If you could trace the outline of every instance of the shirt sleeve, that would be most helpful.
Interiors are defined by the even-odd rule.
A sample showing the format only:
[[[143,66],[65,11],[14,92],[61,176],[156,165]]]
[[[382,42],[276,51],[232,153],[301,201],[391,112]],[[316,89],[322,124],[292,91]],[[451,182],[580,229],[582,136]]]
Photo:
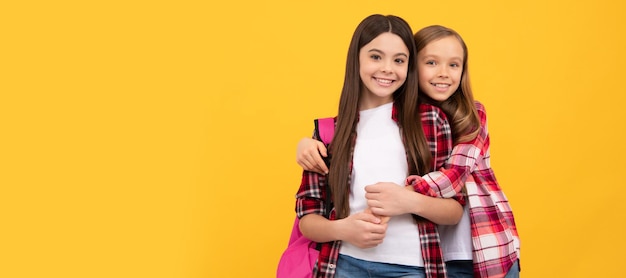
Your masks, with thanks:
[[[314,172],[307,171],[303,171],[301,183],[300,187],[296,195],[297,202],[296,203],[296,212],[299,219],[305,215],[313,213],[314,214],[325,215],[327,205],[325,201],[326,199],[326,177]]]
[[[486,127],[486,114],[483,105],[476,101],[476,105],[479,115],[481,121],[479,134],[472,141],[460,143],[455,146],[447,159],[443,168],[438,164],[435,169],[440,169],[424,175],[414,186],[415,191],[432,197],[451,198],[459,199],[459,195],[462,195],[463,188],[466,180],[476,168],[477,160],[485,155],[483,150],[488,148],[489,139]],[[439,128],[437,132],[446,133],[451,137],[448,123],[446,119],[442,127]],[[446,151],[438,146],[436,154],[438,160]],[[437,136],[436,143],[448,146],[445,142],[441,143],[441,140],[445,140],[445,135]],[[441,116],[435,116],[432,108],[427,110],[431,117],[441,118]],[[434,124],[441,126],[441,123]]]
[[[301,218],[305,215],[312,213],[322,215],[326,215],[327,207],[330,205],[324,200],[329,200],[328,192],[327,185],[328,187],[327,176],[315,172],[307,171],[303,171],[300,187],[296,195],[296,209],[297,217]],[[317,134],[314,130],[312,138],[321,141]]]

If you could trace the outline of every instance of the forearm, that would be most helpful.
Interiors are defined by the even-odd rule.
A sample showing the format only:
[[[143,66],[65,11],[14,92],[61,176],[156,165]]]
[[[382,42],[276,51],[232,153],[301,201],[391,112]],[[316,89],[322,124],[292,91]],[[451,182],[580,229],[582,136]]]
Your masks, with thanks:
[[[341,234],[341,220],[337,220],[331,221],[320,215],[314,214],[307,214],[301,218],[299,224],[300,230],[304,236],[315,242],[327,242],[331,241],[342,240]]]
[[[429,197],[415,192],[415,199],[414,206],[412,206],[411,213],[425,218],[437,224],[444,225],[453,225],[459,222],[463,214],[463,207],[457,201],[453,199]]]

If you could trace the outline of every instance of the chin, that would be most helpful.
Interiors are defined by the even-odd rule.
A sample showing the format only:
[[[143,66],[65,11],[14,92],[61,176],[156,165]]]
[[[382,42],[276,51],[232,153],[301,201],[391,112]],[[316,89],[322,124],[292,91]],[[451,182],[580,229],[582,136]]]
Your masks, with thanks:
[[[442,102],[448,99],[450,97],[443,96],[439,94],[435,94],[434,97],[433,97],[429,95],[427,96],[431,99],[436,102]]]

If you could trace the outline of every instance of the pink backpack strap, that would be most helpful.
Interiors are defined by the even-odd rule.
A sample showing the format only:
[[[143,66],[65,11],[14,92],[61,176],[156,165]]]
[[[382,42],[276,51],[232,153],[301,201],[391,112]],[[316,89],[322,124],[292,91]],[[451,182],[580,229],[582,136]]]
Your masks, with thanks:
[[[324,144],[329,145],[333,139],[335,127],[335,121],[334,117],[330,117],[328,118],[320,118],[316,120],[317,129],[321,140]]]

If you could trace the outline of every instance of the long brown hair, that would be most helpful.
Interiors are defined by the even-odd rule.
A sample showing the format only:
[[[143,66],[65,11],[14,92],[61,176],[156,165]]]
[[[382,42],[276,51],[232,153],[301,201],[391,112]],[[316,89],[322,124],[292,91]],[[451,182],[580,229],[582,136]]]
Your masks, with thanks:
[[[354,33],[348,50],[345,77],[339,104],[338,114],[333,142],[330,146],[331,159],[329,181],[338,220],[344,218],[350,214],[349,203],[352,157],[352,153],[355,142],[359,110],[358,108],[363,84],[359,74],[359,53],[360,49],[381,34],[386,32],[390,32],[399,36],[407,47],[409,51],[409,59],[407,79],[403,85],[393,95],[398,121],[406,148],[409,168],[409,174],[424,174],[430,171],[432,157],[421,124],[418,101],[418,89],[416,64],[417,54],[412,31],[408,23],[398,16],[376,14],[367,17],[358,25]]]
[[[449,28],[438,25],[431,25],[420,30],[414,36],[418,53],[431,42],[446,37],[452,36],[456,38],[462,46],[463,52],[463,70],[461,78],[461,83],[456,92],[451,95],[448,99],[442,102],[436,102],[420,91],[420,100],[437,106],[442,109],[449,119],[453,138],[455,144],[472,140],[478,135],[480,124],[480,119],[475,104],[473,94],[471,89],[468,68],[468,49],[462,37],[455,31]]]

